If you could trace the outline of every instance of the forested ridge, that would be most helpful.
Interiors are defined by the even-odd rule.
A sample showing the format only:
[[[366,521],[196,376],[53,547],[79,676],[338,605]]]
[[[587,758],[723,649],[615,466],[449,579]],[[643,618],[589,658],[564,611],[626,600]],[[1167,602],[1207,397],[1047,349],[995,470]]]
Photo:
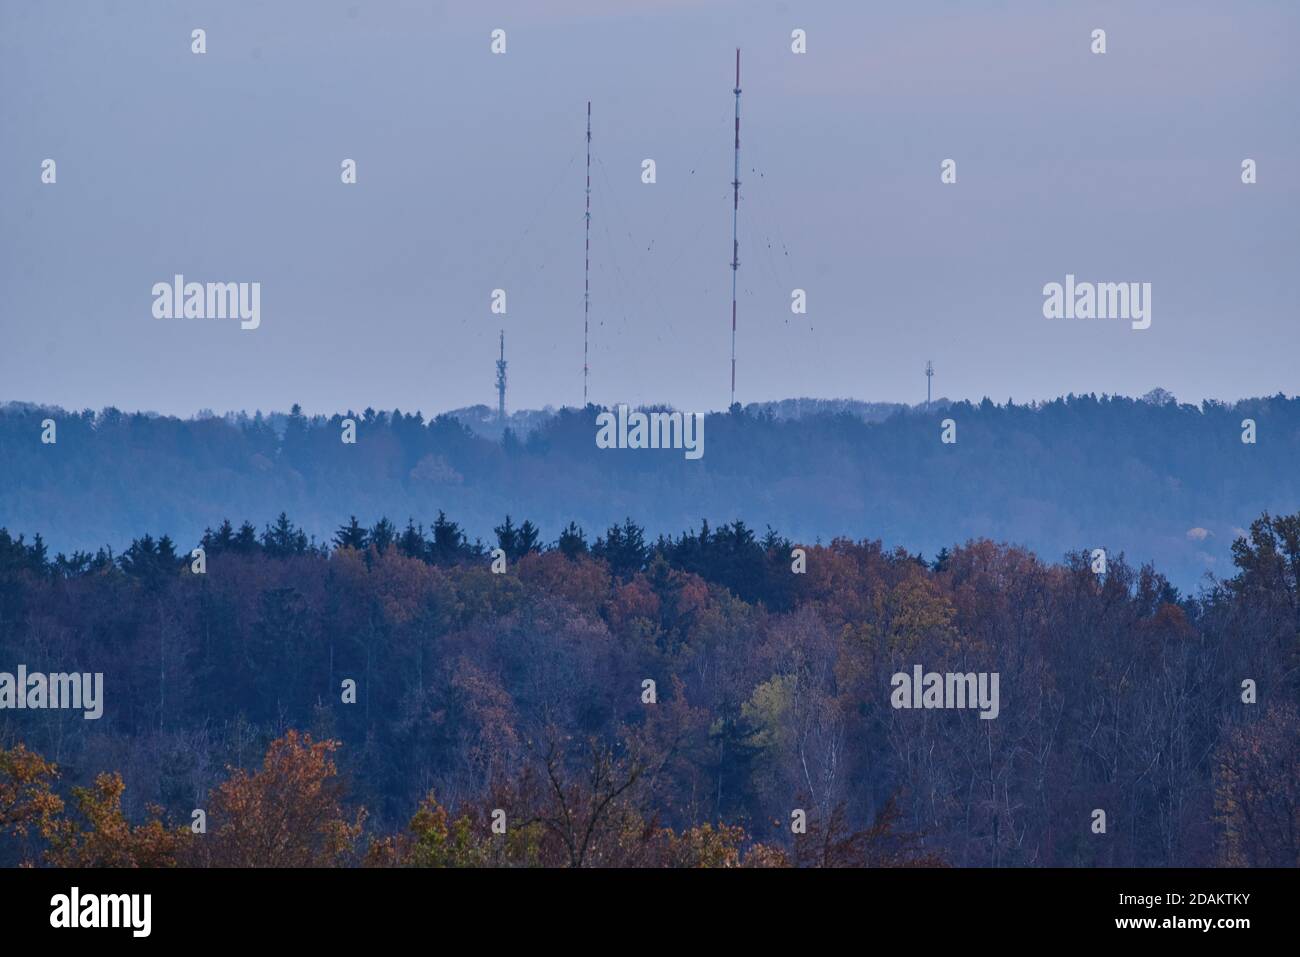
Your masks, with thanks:
[[[103,672],[105,706],[99,721],[68,710],[0,711],[0,862],[72,865],[757,866],[864,865],[1297,865],[1300,515],[1258,517],[1232,547],[1233,573],[1184,596],[1157,569],[1111,554],[1101,574],[1082,549],[1052,564],[1023,549],[976,538],[928,559],[869,539],[806,545],[732,521],[653,538],[630,517],[591,537],[575,522],[550,539],[530,519],[504,518],[484,544],[441,511],[430,524],[346,521],[316,543],[284,513],[274,523],[217,522],[193,542],[141,534],[124,551],[51,555],[42,541],[0,531],[0,670]],[[891,675],[919,666],[939,672],[998,672],[1002,701],[995,721],[968,710],[891,708]],[[191,831],[195,808],[206,812],[206,834]],[[193,546],[204,548],[205,571],[194,573]],[[1095,810],[1106,811],[1106,833],[1093,831]],[[807,833],[792,833],[794,813],[804,812]],[[492,571],[492,548],[504,555],[504,572]]]
[[[901,409],[877,422],[824,403],[780,403],[706,416],[703,458],[687,462],[679,451],[620,452],[596,448],[596,406],[521,420],[539,424],[525,435],[507,429],[499,441],[474,433],[458,418],[391,410],[308,417],[296,408],[285,414],[182,419],[110,410],[73,412],[13,404],[0,408],[0,520],[13,533],[42,534],[54,551],[122,549],[145,529],[163,530],[188,543],[223,516],[247,516],[259,529],[286,510],[310,537],[327,542],[342,516],[432,519],[438,507],[455,516],[472,538],[487,539],[504,514],[526,515],[552,540],[570,520],[595,530],[633,516],[651,535],[674,534],[706,517],[779,528],[803,542],[875,538],[930,556],[955,543],[982,537],[1024,546],[1051,562],[1072,551],[1100,547],[1154,563],[1184,591],[1193,590],[1207,571],[1223,578],[1232,573],[1230,545],[1251,515],[1300,511],[1300,399],[1281,396],[1188,406],[1156,391],[1145,399],[1073,395],[1043,403],[947,403],[930,411]],[[339,440],[344,417],[357,422],[356,445]],[[40,442],[46,417],[57,423],[57,444]],[[955,445],[940,442],[942,419],[955,422]],[[1257,442],[1242,443],[1242,421],[1255,421]]]

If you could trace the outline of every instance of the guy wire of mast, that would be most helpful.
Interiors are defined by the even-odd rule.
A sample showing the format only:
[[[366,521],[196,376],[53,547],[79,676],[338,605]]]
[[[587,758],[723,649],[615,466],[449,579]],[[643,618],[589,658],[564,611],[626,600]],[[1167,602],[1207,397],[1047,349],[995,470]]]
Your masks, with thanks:
[[[733,187],[733,259],[731,265],[733,271],[731,313],[731,405],[735,404],[736,332],[737,298],[736,300],[738,261],[738,240],[737,229],[739,186],[739,160],[740,98],[741,94],[740,79],[740,48],[736,49],[736,78],[734,91],[735,99],[735,141]]]
[[[588,358],[589,318],[589,277],[590,255],[591,193],[591,102],[587,101],[587,126],[586,137],[587,145],[586,168],[586,211],[585,215],[586,227],[584,289],[584,350],[583,373],[583,406],[588,405],[588,379],[589,375]]]

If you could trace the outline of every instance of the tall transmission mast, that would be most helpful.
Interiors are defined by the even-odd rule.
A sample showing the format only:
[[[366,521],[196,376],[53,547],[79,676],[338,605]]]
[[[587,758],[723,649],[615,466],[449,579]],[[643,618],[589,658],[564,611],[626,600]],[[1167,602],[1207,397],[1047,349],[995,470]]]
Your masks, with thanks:
[[[591,153],[591,102],[587,101],[587,124],[586,139],[587,143],[586,200],[586,211],[585,215],[586,225],[585,261],[584,284],[584,354],[583,377],[583,406],[588,405],[588,378],[589,374],[588,363],[589,311],[589,286],[591,203],[590,169]]]
[[[931,404],[931,384],[934,373],[932,361],[927,360],[925,374],[927,378],[927,399],[926,408],[928,412]]]
[[[736,334],[736,298],[738,262],[738,239],[737,230],[739,186],[739,160],[740,98],[741,94],[740,79],[740,48],[736,49],[736,78],[734,91],[735,99],[735,142],[733,188],[733,259],[731,265],[733,273],[731,311],[732,315],[731,335],[731,405],[735,405],[735,378],[736,356],[735,352]]]
[[[500,331],[500,357],[496,364],[497,371],[496,386],[498,393],[498,418],[504,422],[505,416],[506,372],[507,363],[504,357],[504,330]]]

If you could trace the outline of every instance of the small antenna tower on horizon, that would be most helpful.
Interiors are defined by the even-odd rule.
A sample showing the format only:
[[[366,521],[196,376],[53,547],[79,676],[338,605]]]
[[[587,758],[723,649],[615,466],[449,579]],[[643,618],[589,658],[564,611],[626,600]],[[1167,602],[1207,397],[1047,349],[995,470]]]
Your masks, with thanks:
[[[585,256],[584,289],[584,350],[583,373],[583,408],[588,404],[588,380],[589,376],[588,357],[589,315],[589,277],[590,255],[591,197],[590,175],[591,163],[591,102],[587,101],[587,125],[586,138],[587,144],[586,169],[586,211],[585,215],[586,225]]]
[[[739,187],[739,160],[740,98],[741,94],[740,77],[740,48],[736,49],[736,77],[734,90],[735,100],[735,139],[733,189],[733,259],[731,265],[733,271],[731,313],[731,405],[735,405],[736,333],[736,316],[737,312],[736,297],[737,274],[739,265],[737,228]]]
[[[501,421],[505,421],[505,403],[507,362],[504,358],[504,330],[500,331],[500,356],[496,364],[497,371],[496,386],[498,393],[498,416]]]
[[[928,412],[931,405],[931,384],[934,373],[933,365],[932,361],[927,360],[925,374],[927,378],[927,397],[926,408]]]

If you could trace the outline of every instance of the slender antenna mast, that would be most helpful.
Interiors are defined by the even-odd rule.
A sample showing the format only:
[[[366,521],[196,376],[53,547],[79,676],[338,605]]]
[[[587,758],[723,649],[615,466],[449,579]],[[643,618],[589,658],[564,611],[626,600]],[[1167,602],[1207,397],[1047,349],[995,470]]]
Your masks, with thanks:
[[[589,296],[590,234],[591,215],[590,208],[591,189],[590,182],[591,140],[591,102],[587,101],[587,130],[586,134],[587,146],[586,199],[586,240],[584,286],[584,355],[583,378],[583,406],[588,405],[588,375]]]
[[[733,272],[731,312],[732,312],[731,337],[731,404],[735,405],[735,373],[736,359],[735,354],[736,332],[736,286],[738,266],[738,244],[737,229],[739,186],[739,162],[740,98],[741,94],[740,79],[740,48],[736,49],[736,78],[734,91],[735,99],[735,146],[733,188],[733,259],[731,265]]]
[[[926,408],[928,412],[931,405],[931,383],[934,373],[932,361],[927,360],[925,374],[927,378],[927,397]]]
[[[501,421],[505,420],[506,369],[508,364],[504,358],[504,330],[500,331],[500,357],[496,364],[497,368],[497,374],[496,385],[498,393],[498,416]]]

